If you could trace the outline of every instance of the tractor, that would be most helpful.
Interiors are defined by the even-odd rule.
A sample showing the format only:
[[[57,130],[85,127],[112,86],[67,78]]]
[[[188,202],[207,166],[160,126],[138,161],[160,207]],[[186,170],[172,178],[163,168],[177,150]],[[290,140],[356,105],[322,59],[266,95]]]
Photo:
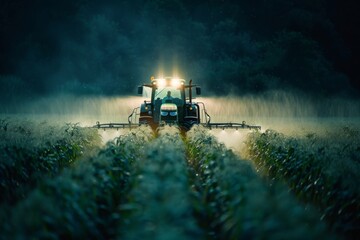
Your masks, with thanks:
[[[246,124],[244,120],[242,123],[211,123],[211,118],[207,111],[203,102],[193,102],[193,90],[195,95],[201,95],[201,87],[193,84],[191,79],[187,85],[185,79],[173,78],[169,77],[163,78],[157,78],[151,77],[150,83],[138,87],[138,94],[143,95],[149,95],[151,101],[145,100],[141,105],[141,106],[134,109],[128,118],[128,123],[103,123],[97,122],[94,127],[101,129],[106,129],[113,128],[117,129],[124,128],[134,128],[143,125],[148,125],[154,130],[161,126],[168,125],[176,125],[183,131],[189,131],[193,125],[201,125],[210,129],[215,128],[228,129],[226,128],[239,129],[261,129],[261,126],[254,126]],[[138,121],[136,122],[137,117],[138,117]]]

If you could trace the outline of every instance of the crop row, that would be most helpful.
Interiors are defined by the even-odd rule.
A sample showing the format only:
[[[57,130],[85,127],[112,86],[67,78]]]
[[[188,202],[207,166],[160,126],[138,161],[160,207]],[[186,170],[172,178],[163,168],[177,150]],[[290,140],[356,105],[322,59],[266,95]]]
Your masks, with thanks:
[[[240,159],[223,145],[218,143],[215,138],[202,128],[193,128],[188,134],[187,144],[188,158],[192,179],[193,187],[197,193],[196,215],[199,223],[206,232],[209,239],[327,239],[331,239],[326,230],[325,226],[319,219],[316,213],[310,209],[306,210],[287,190],[282,184],[275,184],[271,186],[256,174],[255,170],[249,161]]]
[[[63,165],[62,170],[44,172],[45,177],[39,178],[35,187],[30,190],[25,197],[8,209],[5,204],[0,206],[0,239],[163,239],[308,239],[332,239],[316,211],[309,207],[307,211],[288,191],[286,187],[276,182],[270,184],[258,175],[250,161],[240,159],[201,127],[194,127],[184,139],[175,128],[166,127],[160,130],[155,139],[150,128],[141,127],[117,138],[92,154],[86,154],[79,159],[81,152],[74,159]],[[75,125],[67,125],[70,130],[65,131],[65,135],[70,133],[69,139],[86,137],[90,147],[83,147],[81,151],[94,150],[97,137],[90,138],[93,131],[89,129],[82,129]],[[51,133],[55,140],[47,140],[50,136],[44,134],[42,138],[31,138],[32,147],[22,144],[23,139],[19,137],[15,146],[28,146],[23,151],[26,155],[35,146],[34,142],[39,141],[39,146],[48,146],[48,142],[57,143],[64,129]],[[31,132],[27,136],[40,136]]]
[[[19,121],[0,120],[0,193],[0,204],[15,204],[17,201],[26,197],[27,193],[47,177],[54,177],[63,169],[69,166],[85,152],[89,152],[100,145],[100,139],[95,129],[81,128],[75,124],[68,124],[61,126],[52,126],[45,123],[36,124],[32,122]]]
[[[321,213],[323,218],[330,224],[331,228],[342,234],[350,239],[360,234],[360,192],[359,188],[360,170],[360,137],[359,132],[355,129],[346,128],[335,133],[328,133],[325,135],[308,134],[304,137],[287,137],[275,131],[268,130],[264,133],[257,132],[252,134],[247,143],[250,157],[254,160],[257,169],[263,174],[267,176],[274,181],[285,181],[292,191],[303,201],[317,207]]]
[[[178,130],[173,128],[166,128],[159,131],[159,137],[146,146],[145,157],[138,160],[136,164],[136,178],[133,183],[128,199],[128,204],[123,206],[128,212],[127,222],[123,236],[128,239],[200,239],[202,233],[197,225],[193,215],[192,199],[190,193],[184,144]]]
[[[107,239],[116,237],[118,233],[118,228],[122,218],[122,212],[119,206],[124,203],[129,187],[130,179],[133,173],[133,166],[135,161],[142,157],[145,143],[151,140],[151,134],[142,128],[141,131],[122,136],[107,145],[98,155],[78,160],[71,168],[64,169],[58,176],[43,182],[25,198],[8,211],[0,210],[3,215],[6,211],[6,216],[2,215],[1,220],[0,236],[4,239]]]

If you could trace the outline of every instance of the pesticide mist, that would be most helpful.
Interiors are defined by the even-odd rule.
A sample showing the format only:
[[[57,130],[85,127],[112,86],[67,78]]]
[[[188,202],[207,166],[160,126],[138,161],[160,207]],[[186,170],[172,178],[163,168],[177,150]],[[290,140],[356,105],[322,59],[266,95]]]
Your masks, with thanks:
[[[314,132],[319,133],[324,133],[328,131],[336,131],[345,126],[352,127],[356,127],[360,119],[360,104],[358,100],[351,100],[338,98],[328,99],[319,99],[299,94],[278,91],[274,91],[259,95],[251,95],[240,97],[235,96],[219,97],[213,97],[198,99],[206,104],[206,108],[211,117],[211,122],[240,122],[245,121],[249,124],[256,125],[260,125],[263,132],[267,129],[272,129],[288,135],[303,135]],[[236,151],[241,151],[249,131],[245,130],[230,130],[214,129],[210,131],[218,138],[218,140]]]
[[[356,126],[360,117],[360,105],[359,100],[351,100],[338,98],[328,99],[318,99],[299,94],[278,91],[274,91],[259,95],[216,97],[203,97],[194,100],[205,104],[206,110],[211,117],[211,122],[227,122],[240,123],[245,120],[248,124],[261,126],[262,130],[271,129],[290,135],[305,134],[312,132],[319,133],[339,129],[344,126]],[[87,127],[95,125],[97,121],[104,123],[108,122],[117,123],[128,123],[128,117],[135,108],[139,107],[144,100],[149,100],[141,97],[113,97],[91,96],[57,95],[56,96],[38,99],[32,102],[22,103],[2,107],[3,117],[12,119],[20,118],[42,122],[65,123],[77,123],[81,126]],[[209,131],[216,136],[218,140],[234,150],[239,151],[249,131],[245,130],[231,130],[213,129]],[[127,132],[129,130],[111,130],[99,131],[105,142]],[[203,111],[202,122],[206,121]],[[137,121],[136,116],[132,121]]]

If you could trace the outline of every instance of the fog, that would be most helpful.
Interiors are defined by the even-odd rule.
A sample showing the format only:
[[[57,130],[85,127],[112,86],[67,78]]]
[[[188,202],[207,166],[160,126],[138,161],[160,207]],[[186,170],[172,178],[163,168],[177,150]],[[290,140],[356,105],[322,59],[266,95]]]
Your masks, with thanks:
[[[340,98],[327,99],[311,98],[305,95],[279,91],[258,95],[215,97],[202,97],[193,100],[205,104],[207,112],[211,117],[211,122],[227,122],[240,123],[244,121],[251,125],[260,125],[263,131],[270,128],[290,135],[302,135],[313,132],[319,133],[338,130],[345,126],[352,126],[357,127],[360,120],[360,101]],[[89,97],[69,95],[58,95],[16,105],[8,106],[11,110],[6,114],[1,115],[1,119],[25,119],[39,122],[43,121],[60,124],[69,123],[76,123],[84,127],[93,127],[97,121],[104,123],[128,123],[128,115],[146,99],[142,97],[131,96],[127,97]],[[244,145],[244,141],[250,130],[218,129],[212,129],[211,132],[222,142],[239,153]],[[105,142],[129,131],[128,130],[98,130]],[[10,109],[0,109],[4,113]],[[202,113],[202,122],[206,121]],[[137,122],[135,117],[132,121]]]
[[[211,117],[211,122],[227,122],[240,123],[243,121],[250,125],[257,125],[261,126],[261,131],[265,131],[269,129],[275,130],[289,136],[297,136],[302,137],[310,133],[314,133],[321,135],[330,132],[342,131],[343,127],[359,128],[360,116],[360,101],[340,98],[325,99],[309,97],[307,95],[276,91],[278,92],[271,92],[261,95],[250,95],[243,97],[236,97],[232,96],[224,97],[212,97],[197,100],[206,103],[206,108]],[[237,130],[231,129],[212,129],[211,132],[221,142],[240,155],[244,154],[245,142],[250,131],[241,129]]]

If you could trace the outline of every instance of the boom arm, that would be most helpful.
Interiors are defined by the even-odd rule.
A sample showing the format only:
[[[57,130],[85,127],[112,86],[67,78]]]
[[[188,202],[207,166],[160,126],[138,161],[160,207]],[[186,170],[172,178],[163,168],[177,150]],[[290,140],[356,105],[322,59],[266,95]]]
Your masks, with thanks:
[[[248,125],[245,121],[242,121],[242,123],[234,123],[230,122],[226,123],[212,123],[210,122],[211,118],[209,114],[208,114],[206,110],[205,105],[203,102],[197,102],[203,106],[203,112],[205,116],[206,121],[207,122],[198,124],[209,129],[237,129],[235,130],[242,129],[250,129],[261,130],[261,126],[252,125]],[[139,107],[133,109],[132,113],[129,115],[128,119],[128,123],[104,123],[96,122],[96,125],[93,126],[93,128],[104,129],[104,130],[109,129],[118,129],[116,130],[123,129],[134,129],[142,125],[146,125],[147,124],[137,123],[132,123],[134,118],[136,122],[136,116],[140,114],[138,112],[139,108]]]
[[[213,123],[207,122],[209,123],[204,123],[201,125],[207,128],[212,129],[214,128],[217,129],[237,129],[235,130],[242,129],[250,129],[261,130],[261,126],[249,125],[244,121],[241,123],[230,123],[232,122],[226,123]]]
[[[97,120],[96,125],[93,126],[93,128],[104,129],[104,130],[109,129],[130,129],[139,127],[142,124],[138,123],[134,123],[131,121],[135,118],[136,121],[136,116],[140,114],[138,113],[139,107],[135,107],[132,112],[128,117],[128,123],[102,123],[102,124],[98,121]]]
[[[225,122],[219,123],[211,123],[211,118],[207,111],[203,102],[193,102],[192,89],[195,88],[197,96],[201,94],[201,88],[197,85],[193,85],[191,80],[189,81],[189,85],[185,85],[185,79],[178,79],[166,78],[156,79],[152,77],[151,80],[151,84],[144,84],[138,88],[138,93],[142,95],[143,87],[151,88],[152,91],[151,102],[144,101],[144,102],[140,107],[134,108],[128,119],[128,123],[102,123],[98,122],[92,127],[100,129],[129,129],[136,128],[142,125],[150,125],[155,132],[156,128],[165,124],[174,125],[178,125],[182,130],[187,131],[194,125],[199,125],[211,129],[250,129],[260,130],[261,126],[249,125],[244,121],[240,123]],[[181,102],[171,103],[175,108],[171,110],[160,107],[165,105],[158,102],[157,98],[158,94],[157,91],[161,92],[166,89],[176,91],[178,91],[179,97],[181,94]],[[188,90],[188,98],[186,98],[186,90]],[[202,104],[202,108],[198,106]]]
[[[104,129],[104,130],[109,129],[118,129],[116,130],[123,129],[129,129],[136,128],[140,126],[140,124],[122,123],[105,123],[101,124],[100,122],[96,122],[96,125],[93,126],[93,128]]]

